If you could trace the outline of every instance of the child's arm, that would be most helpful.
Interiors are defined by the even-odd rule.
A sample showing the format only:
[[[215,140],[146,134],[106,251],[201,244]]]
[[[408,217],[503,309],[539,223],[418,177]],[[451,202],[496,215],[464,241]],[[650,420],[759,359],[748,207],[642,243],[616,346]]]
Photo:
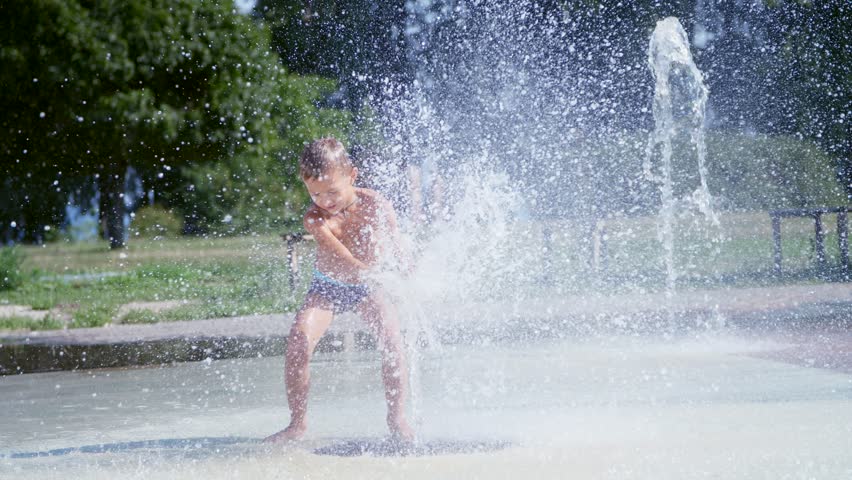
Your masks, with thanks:
[[[305,230],[313,236],[319,248],[328,252],[338,261],[342,263],[344,267],[347,267],[359,273],[368,269],[368,265],[354,257],[347,247],[333,234],[321,216],[310,211],[304,215],[303,225]]]

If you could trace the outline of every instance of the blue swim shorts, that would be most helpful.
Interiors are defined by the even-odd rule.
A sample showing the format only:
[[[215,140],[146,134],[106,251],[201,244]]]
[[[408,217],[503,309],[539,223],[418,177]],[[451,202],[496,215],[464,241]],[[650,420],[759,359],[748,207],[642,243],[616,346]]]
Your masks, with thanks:
[[[370,293],[369,286],[361,284],[352,284],[338,281],[315,269],[313,277],[308,292],[308,296],[313,295],[318,296],[332,304],[334,313],[341,313],[353,310],[357,305],[367,297]]]

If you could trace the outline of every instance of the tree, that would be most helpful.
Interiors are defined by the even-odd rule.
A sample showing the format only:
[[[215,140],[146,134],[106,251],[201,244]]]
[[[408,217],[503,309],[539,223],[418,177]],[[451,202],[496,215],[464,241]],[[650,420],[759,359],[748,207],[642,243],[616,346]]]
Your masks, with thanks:
[[[269,45],[268,30],[235,12],[230,1],[178,0],[10,0],[0,23],[0,108],[4,113],[0,128],[4,140],[0,150],[1,169],[7,183],[34,179],[67,195],[65,180],[94,175],[98,180],[107,235],[113,248],[125,244],[122,192],[124,174],[130,165],[153,179],[184,163],[203,163],[249,149],[263,153],[276,134],[266,110],[278,78],[284,73]],[[61,203],[54,200],[40,205],[56,216]],[[23,199],[25,203],[37,203],[35,191]]]
[[[852,137],[850,127],[850,116],[852,112],[852,47],[848,27],[852,21],[852,5],[841,0],[832,0],[823,2],[784,2],[778,9],[784,25],[784,43],[780,53],[783,63],[781,71],[786,75],[786,87],[793,101],[792,114],[798,134],[812,139],[837,159],[840,176],[846,188],[847,198],[852,198]]]
[[[715,128],[738,130],[776,135],[793,135],[813,141],[834,157],[848,190],[852,194],[852,159],[848,126],[848,112],[852,102],[852,45],[845,27],[852,19],[852,8],[842,0],[811,2],[783,0],[759,2],[702,2],[696,10],[693,39],[698,66],[705,72],[711,93],[710,104]]]
[[[272,34],[272,44],[288,69],[301,74],[313,74],[337,79],[341,83],[342,97],[348,108],[358,110],[366,96],[382,94],[377,87],[388,79],[396,83],[408,79],[411,73],[406,48],[405,27],[406,11],[405,2],[398,0],[323,0],[310,2],[302,0],[258,0],[254,11],[269,24]]]
[[[351,116],[344,110],[316,107],[320,102],[338,87],[333,80],[310,76],[287,75],[278,82],[269,106],[269,112],[278,132],[278,139],[262,154],[252,151],[225,158],[220,162],[186,166],[180,170],[180,188],[171,192],[169,201],[184,213],[189,232],[225,235],[238,234],[279,232],[283,229],[300,228],[303,209],[309,198],[299,178],[296,159],[306,143],[317,137],[332,135],[346,142]]]

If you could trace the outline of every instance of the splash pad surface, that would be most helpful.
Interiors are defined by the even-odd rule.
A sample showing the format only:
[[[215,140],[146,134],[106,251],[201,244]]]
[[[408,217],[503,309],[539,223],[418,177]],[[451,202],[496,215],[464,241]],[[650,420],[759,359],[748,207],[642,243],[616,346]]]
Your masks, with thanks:
[[[666,338],[648,335],[589,337],[527,343],[446,346],[424,350],[419,359],[419,383],[415,387],[420,443],[405,450],[387,446],[384,409],[376,352],[320,353],[314,360],[309,434],[303,442],[281,447],[262,444],[259,439],[285,426],[287,418],[280,357],[187,363],[158,368],[112,369],[8,376],[0,380],[0,399],[6,411],[0,422],[0,477],[29,478],[259,478],[496,478],[533,475],[539,478],[844,478],[852,474],[852,375],[841,364],[829,369],[802,366],[790,361],[792,334],[773,332],[762,334],[718,330]]]

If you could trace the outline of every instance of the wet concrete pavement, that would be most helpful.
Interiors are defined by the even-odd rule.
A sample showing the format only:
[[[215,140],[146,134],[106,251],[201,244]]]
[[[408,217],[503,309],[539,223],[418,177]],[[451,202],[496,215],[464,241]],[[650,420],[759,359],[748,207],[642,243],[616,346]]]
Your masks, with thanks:
[[[259,440],[287,424],[281,357],[213,360],[143,368],[84,370],[0,377],[0,403],[5,407],[0,422],[0,478],[401,478],[471,478],[684,479],[727,478],[750,479],[851,478],[852,467],[852,375],[838,370],[774,360],[774,356],[792,346],[779,336],[724,327],[672,336],[620,335],[499,344],[431,346],[412,352],[412,400],[408,406],[420,437],[419,449],[385,451],[384,405],[376,351],[323,352],[313,361],[309,432],[304,441],[282,447],[260,444]]]

